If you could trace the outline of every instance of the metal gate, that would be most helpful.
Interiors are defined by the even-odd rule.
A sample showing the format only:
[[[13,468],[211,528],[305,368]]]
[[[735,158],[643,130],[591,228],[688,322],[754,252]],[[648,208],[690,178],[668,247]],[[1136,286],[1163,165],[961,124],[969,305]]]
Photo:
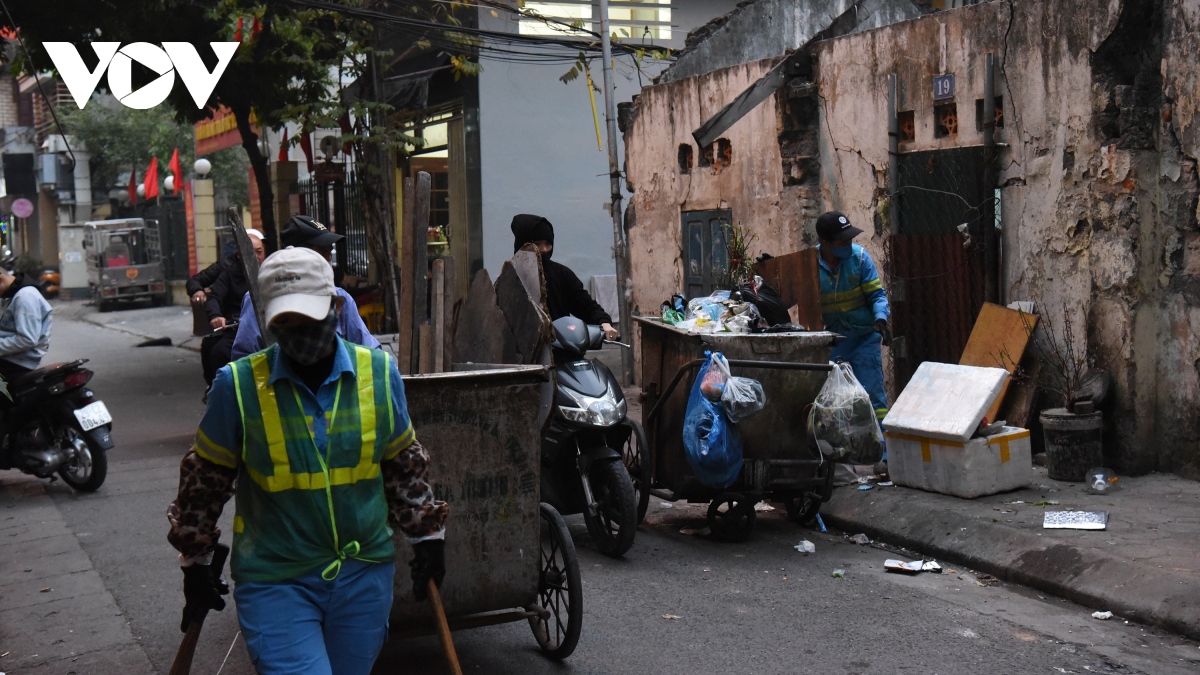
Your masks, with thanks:
[[[367,278],[369,271],[369,249],[361,186],[354,172],[348,171],[343,181],[334,182],[300,181],[299,188],[303,202],[303,212],[346,238],[335,247],[333,264],[339,283],[344,275]]]
[[[895,199],[900,232],[888,238],[885,268],[889,278],[894,336],[892,355],[896,390],[900,392],[923,361],[958,363],[985,297],[983,245],[983,226],[991,226],[993,191],[984,187],[984,147],[970,147],[908,153],[898,155],[899,191]]]

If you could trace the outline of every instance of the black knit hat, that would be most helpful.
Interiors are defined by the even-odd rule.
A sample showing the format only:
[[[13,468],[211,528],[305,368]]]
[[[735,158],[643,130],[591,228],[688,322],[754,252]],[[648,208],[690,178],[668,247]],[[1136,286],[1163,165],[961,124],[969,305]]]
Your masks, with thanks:
[[[526,244],[542,241],[554,244],[554,227],[545,217],[528,214],[518,214],[512,219],[511,228],[514,235],[514,252],[518,251]]]

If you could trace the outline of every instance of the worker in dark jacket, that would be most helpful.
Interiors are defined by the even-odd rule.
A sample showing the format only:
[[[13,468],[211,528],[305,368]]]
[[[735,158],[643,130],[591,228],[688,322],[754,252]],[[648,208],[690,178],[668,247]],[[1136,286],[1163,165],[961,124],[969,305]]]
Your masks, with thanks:
[[[612,325],[612,319],[590,295],[574,272],[566,266],[551,260],[554,243],[554,230],[552,224],[544,217],[527,214],[519,214],[513,218],[511,228],[514,235],[514,253],[527,244],[534,244],[541,257],[546,286],[548,311],[552,321],[571,314],[590,325],[599,325],[603,330],[607,339],[614,340],[620,335]]]
[[[205,337],[201,343],[202,366],[206,385],[210,385],[217,371],[231,361],[231,353],[237,330],[225,330],[227,323],[239,315],[243,297],[248,289],[240,256],[235,250],[222,260],[202,270],[188,280],[186,287],[193,304],[202,308],[209,318],[209,324],[215,332]],[[265,257],[262,233],[248,228],[247,233],[254,249],[257,260],[260,265]]]

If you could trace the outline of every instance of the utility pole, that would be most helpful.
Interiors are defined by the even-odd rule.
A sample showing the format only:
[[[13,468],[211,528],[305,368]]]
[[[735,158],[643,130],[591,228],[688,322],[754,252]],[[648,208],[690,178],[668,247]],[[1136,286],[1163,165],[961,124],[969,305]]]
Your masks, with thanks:
[[[608,0],[599,0],[602,54],[602,66],[611,191],[610,210],[613,222],[615,267],[620,328],[626,340],[631,340],[634,330],[630,313],[629,292],[628,248],[622,220],[620,174],[612,65],[611,33]],[[633,383],[633,356],[630,349],[622,349],[622,384],[627,386]]]

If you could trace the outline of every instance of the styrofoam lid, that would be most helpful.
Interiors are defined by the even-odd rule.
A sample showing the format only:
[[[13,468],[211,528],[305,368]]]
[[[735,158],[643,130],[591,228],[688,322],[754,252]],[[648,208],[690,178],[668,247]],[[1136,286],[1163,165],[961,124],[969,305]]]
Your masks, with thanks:
[[[931,438],[967,442],[978,428],[985,414],[999,395],[1009,375],[1005,369],[929,362],[924,362],[919,367],[904,390],[897,398],[883,421],[884,428],[889,431],[910,433]]]

